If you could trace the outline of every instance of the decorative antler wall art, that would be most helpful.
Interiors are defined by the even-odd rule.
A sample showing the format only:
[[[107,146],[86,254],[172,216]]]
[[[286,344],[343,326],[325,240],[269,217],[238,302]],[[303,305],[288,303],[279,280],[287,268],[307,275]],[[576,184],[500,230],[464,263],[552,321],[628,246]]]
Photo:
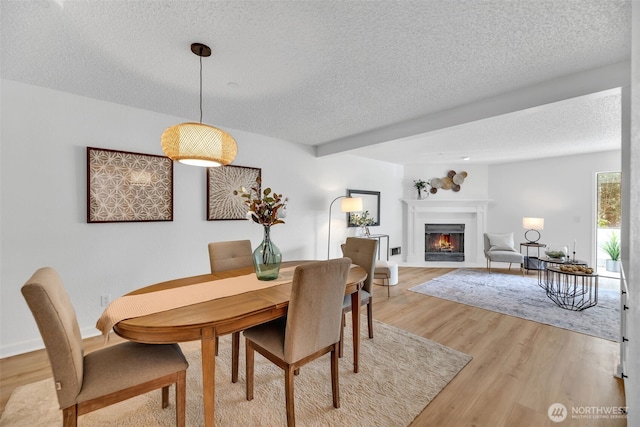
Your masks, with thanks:
[[[438,189],[447,190],[451,190],[455,192],[460,191],[461,185],[464,181],[468,174],[465,170],[459,173],[451,169],[447,174],[447,176],[442,178],[431,178],[430,183],[431,188],[429,191],[433,194],[437,193]]]

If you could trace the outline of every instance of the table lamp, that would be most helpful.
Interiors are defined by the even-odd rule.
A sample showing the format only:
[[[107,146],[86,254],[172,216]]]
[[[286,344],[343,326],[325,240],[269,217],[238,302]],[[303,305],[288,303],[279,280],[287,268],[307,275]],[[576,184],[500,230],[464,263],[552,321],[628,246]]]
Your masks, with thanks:
[[[330,259],[330,241],[331,226],[332,206],[337,200],[341,199],[341,211],[345,213],[358,212],[363,210],[363,201],[361,197],[339,196],[332,201],[330,205],[329,219],[328,236],[328,244],[327,259]]]
[[[532,244],[537,243],[541,236],[538,230],[544,230],[544,218],[538,218],[524,217],[522,222],[523,228],[527,230],[524,235],[524,236],[527,241],[527,243]],[[528,236],[532,233],[537,233],[537,238],[533,239]]]

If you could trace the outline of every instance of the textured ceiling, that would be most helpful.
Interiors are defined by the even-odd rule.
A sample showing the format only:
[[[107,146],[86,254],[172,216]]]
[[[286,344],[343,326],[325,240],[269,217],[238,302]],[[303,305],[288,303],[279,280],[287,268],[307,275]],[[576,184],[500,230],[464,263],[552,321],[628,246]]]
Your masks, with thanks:
[[[403,164],[458,163],[468,156],[471,162],[487,164],[576,154],[620,149],[621,128],[620,107],[620,89],[614,89],[592,95],[571,99],[464,124],[355,150],[358,155]]]
[[[410,120],[419,118],[560,77],[628,60],[630,49],[630,0],[541,0],[301,1],[185,1],[1,0],[1,77],[198,121],[199,63],[188,47],[193,42],[202,42],[214,49],[212,57],[203,59],[204,122],[317,146]],[[402,163],[454,159],[462,155],[489,162],[619,148],[620,92],[610,91],[598,96],[588,96],[410,137],[399,134],[383,143],[359,148],[352,153]]]

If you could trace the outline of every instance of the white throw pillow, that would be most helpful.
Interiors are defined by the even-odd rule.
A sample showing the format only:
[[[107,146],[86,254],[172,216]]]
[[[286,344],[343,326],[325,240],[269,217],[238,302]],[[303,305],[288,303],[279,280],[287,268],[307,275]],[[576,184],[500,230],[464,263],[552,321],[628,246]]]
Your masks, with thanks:
[[[490,251],[516,251],[514,247],[513,231],[512,233],[496,234],[491,234],[487,233],[490,245]]]

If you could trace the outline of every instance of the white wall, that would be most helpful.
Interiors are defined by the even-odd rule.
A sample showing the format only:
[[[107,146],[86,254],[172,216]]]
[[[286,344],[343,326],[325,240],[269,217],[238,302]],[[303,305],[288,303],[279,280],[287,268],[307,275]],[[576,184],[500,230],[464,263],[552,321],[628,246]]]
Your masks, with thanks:
[[[51,266],[58,270],[75,306],[84,336],[98,334],[94,326],[102,311],[100,295],[109,294],[114,298],[141,286],[178,277],[207,273],[209,268],[207,245],[210,241],[249,238],[254,246],[262,239],[262,227],[247,221],[206,221],[206,173],[204,169],[174,164],[174,222],[86,224],[86,146],[161,155],[160,136],[166,127],[189,120],[122,106],[2,79],[1,95],[0,250],[0,358],[42,347],[35,323],[20,293],[20,287],[38,267]],[[391,235],[391,246],[401,245],[401,205],[392,201],[402,198],[402,166],[347,155],[317,158],[311,148],[281,140],[231,129],[227,129],[237,140],[240,152],[233,164],[262,168],[263,184],[289,197],[287,223],[273,228],[272,237],[287,259],[326,259],[329,202],[348,188],[381,191],[382,200],[381,225],[371,231]],[[345,216],[334,207],[332,222],[332,256],[339,256],[339,244],[356,230],[345,228]]]
[[[437,193],[428,195],[429,199],[445,200],[456,199],[484,199],[488,198],[488,166],[465,163],[441,165],[428,164],[422,165],[405,165],[405,176],[403,181],[404,199],[415,199],[417,195],[417,191],[413,186],[414,180],[421,179],[428,182],[433,178],[445,178],[450,170],[458,172],[467,171],[467,177],[461,186],[460,191],[456,192],[449,190],[439,189]]]
[[[596,172],[621,171],[621,151],[609,152],[491,165],[457,164],[445,165],[406,165],[403,183],[403,198],[416,199],[416,191],[413,187],[413,181],[417,179],[428,181],[432,178],[445,176],[449,170],[469,172],[459,192],[441,190],[429,196],[429,200],[489,199],[487,229],[492,232],[514,232],[516,243],[525,242],[522,217],[543,217],[546,221],[539,241],[555,248],[569,246],[571,251],[576,240],[576,257],[588,261],[589,265],[596,265],[596,237],[594,233]]]
[[[640,283],[640,263],[636,262],[640,257],[640,192],[637,187],[640,182],[640,2],[634,1],[632,5],[632,17],[631,88],[623,89],[623,153],[624,153],[622,174],[623,198],[623,210],[622,261],[628,285],[626,325],[629,339],[624,356],[625,360],[624,373],[626,375],[625,386],[626,403],[629,409],[628,426],[640,425]],[[627,104],[629,109],[624,109]]]
[[[576,240],[576,258],[588,261],[589,265],[596,265],[595,253],[596,249],[594,227],[596,216],[596,189],[595,172],[619,171],[621,167],[621,151],[612,151],[591,154],[536,160],[506,164],[492,165],[489,169],[489,198],[494,201],[489,205],[488,218],[488,230],[495,232],[514,232],[516,243],[525,241],[522,217],[542,217],[545,221],[539,242],[555,247],[571,246],[570,252]]]

